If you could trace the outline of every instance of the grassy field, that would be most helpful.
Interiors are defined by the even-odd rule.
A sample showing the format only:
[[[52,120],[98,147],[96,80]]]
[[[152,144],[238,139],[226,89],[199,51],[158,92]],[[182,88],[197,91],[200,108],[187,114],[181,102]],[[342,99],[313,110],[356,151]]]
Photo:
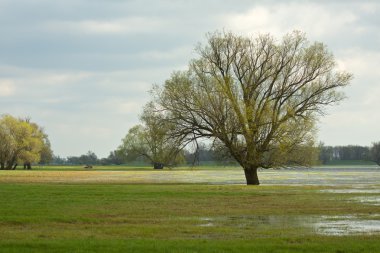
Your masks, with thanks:
[[[129,181],[109,181],[109,171],[1,171],[0,179],[0,252],[280,252],[380,252],[380,234],[376,227],[380,222],[380,206],[351,200],[361,197],[372,197],[377,198],[380,194],[380,185],[374,185],[346,192],[348,186],[296,186],[264,185],[257,187],[248,187],[244,185],[166,184],[158,183],[124,183]],[[73,180],[78,177],[86,178],[86,173],[107,175],[93,181]],[[137,175],[141,173],[156,173],[145,171],[136,171]],[[54,181],[64,176],[68,180]],[[368,227],[376,230],[367,230]]]

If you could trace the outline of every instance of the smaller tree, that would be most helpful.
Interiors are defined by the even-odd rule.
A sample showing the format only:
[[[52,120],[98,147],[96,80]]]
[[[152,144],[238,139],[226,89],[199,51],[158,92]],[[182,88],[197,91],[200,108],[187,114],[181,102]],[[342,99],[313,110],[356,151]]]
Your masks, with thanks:
[[[170,122],[165,119],[163,115],[156,111],[150,102],[144,109],[141,119],[142,123],[131,128],[119,147],[117,151],[123,154],[128,162],[136,159],[139,157],[143,157],[154,165],[154,169],[161,169],[165,166],[174,166],[184,162],[183,144],[182,139],[173,137],[168,134],[174,126]]]
[[[206,144],[202,142],[194,141],[193,145],[194,147],[185,150],[185,155],[186,163],[193,165],[200,165],[205,162],[215,162],[215,153],[212,145],[206,145]]]
[[[43,128],[32,122],[28,119],[23,120],[30,125],[33,130],[33,136],[36,138],[32,138],[28,148],[21,152],[18,162],[23,164],[25,169],[32,169],[32,163],[36,163],[45,164],[49,163],[52,160],[53,152],[51,149],[51,145],[47,134],[45,133]]]
[[[5,115],[0,118],[0,169],[16,169],[17,165],[22,163],[24,164],[24,168],[31,169],[31,164],[40,162],[41,154],[48,142],[47,136],[39,126],[28,119],[18,119],[9,115]]]
[[[372,160],[379,165],[380,165],[380,142],[374,142],[370,150]]]
[[[51,148],[51,144],[49,140],[47,135],[45,133],[43,140],[43,146],[40,153],[40,159],[39,164],[48,164],[53,161],[53,156],[54,156],[53,152]]]
[[[123,154],[120,151],[116,150],[115,151],[111,151],[108,157],[100,159],[100,161],[99,161],[101,165],[120,165],[124,163],[125,162],[125,158]]]

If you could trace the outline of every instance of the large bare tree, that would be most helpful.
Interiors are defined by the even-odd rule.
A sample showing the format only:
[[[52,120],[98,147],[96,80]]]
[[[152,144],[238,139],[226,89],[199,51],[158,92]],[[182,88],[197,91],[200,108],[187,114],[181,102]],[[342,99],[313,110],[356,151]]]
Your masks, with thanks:
[[[187,71],[175,72],[165,83],[163,87],[155,90],[157,106],[176,127],[173,136],[185,136],[189,139],[208,138],[216,139],[226,147],[230,154],[244,168],[247,184],[259,185],[257,173],[258,168],[270,168],[284,165],[294,158],[294,162],[305,163],[304,158],[298,154],[314,142],[315,122],[327,105],[333,104],[344,98],[340,89],[348,84],[352,77],[349,73],[337,71],[333,56],[321,42],[309,43],[303,33],[297,31],[284,36],[280,42],[269,35],[262,35],[252,38],[237,36],[231,33],[217,32],[208,35],[207,45],[198,45],[197,50],[199,57],[191,61]]]

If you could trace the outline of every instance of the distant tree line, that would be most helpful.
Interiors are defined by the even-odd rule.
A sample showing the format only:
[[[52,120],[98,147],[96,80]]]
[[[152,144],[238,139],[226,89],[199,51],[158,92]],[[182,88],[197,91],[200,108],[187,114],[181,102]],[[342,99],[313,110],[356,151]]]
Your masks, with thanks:
[[[357,160],[368,161],[372,161],[380,165],[380,142],[376,142],[378,143],[373,143],[372,147],[368,146],[351,145],[343,146],[326,146],[321,144],[319,148],[319,159],[322,164],[328,164],[334,161],[344,161],[342,160],[349,161]]]
[[[102,158],[98,158],[95,152],[89,151],[85,154],[78,156],[69,156],[65,158],[58,156],[53,156],[49,163],[49,164],[54,165],[118,165],[134,163],[147,164],[152,164],[152,161],[143,156],[138,156],[130,157],[119,148],[115,151],[111,151],[108,157]],[[199,148],[195,151],[184,150],[182,156],[182,160],[175,165],[183,165],[187,164],[192,165],[199,165],[207,163],[226,164],[236,164],[236,162],[232,160],[221,159],[218,151],[204,144],[200,144]]]
[[[350,145],[342,146],[327,146],[322,143],[316,148],[309,152],[320,154],[315,159],[314,164],[321,164],[325,165],[337,161],[372,161],[380,165],[380,142],[376,142],[371,146]],[[41,159],[39,164],[66,165],[118,165],[134,163],[145,164],[153,164],[152,161],[142,156],[129,156],[122,147],[120,147],[112,152],[105,158],[98,158],[94,152],[89,151],[85,154],[78,156],[70,156],[66,158],[55,156],[48,152],[41,154]],[[183,149],[182,158],[176,165],[200,165],[213,164],[226,166],[227,165],[238,165],[238,163],[231,157],[226,156],[220,146],[213,145],[211,144],[199,143],[197,147],[191,150]],[[289,162],[287,166],[289,167],[298,165]],[[307,150],[303,150],[300,155],[304,155]],[[48,158],[43,158],[44,154]]]
[[[228,165],[237,165],[238,163],[233,157],[228,155],[228,150],[217,142],[196,142],[196,147],[178,150],[176,146],[176,141],[168,142],[164,137],[164,133],[169,126],[160,124],[151,114],[151,108],[147,107],[142,116],[143,124],[131,129],[117,149],[110,152],[106,158],[98,158],[96,154],[91,151],[79,156],[71,156],[64,158],[54,155],[47,135],[42,128],[29,119],[15,118],[9,115],[0,116],[0,169],[13,170],[20,164],[26,169],[31,169],[32,164],[50,165],[117,165],[134,163],[155,165],[156,161],[165,161],[173,166],[184,165],[203,165],[207,164]],[[337,161],[372,161],[380,165],[380,142],[375,142],[370,146],[351,145],[341,146],[327,146],[322,143],[317,147],[304,148],[297,151],[296,161],[300,161],[303,157],[314,160],[313,164],[327,164]],[[300,165],[289,158],[284,167],[296,167]],[[172,154],[176,154],[176,159],[172,159]]]
[[[68,156],[67,158],[63,158],[59,156],[53,156],[52,160],[51,160],[50,164],[55,165],[120,165],[126,162],[124,156],[123,156],[119,154],[115,151],[110,152],[109,156],[105,158],[98,158],[96,154],[91,151],[86,152],[88,153],[78,156]]]
[[[327,146],[321,143],[319,147],[309,151],[305,150],[300,151],[301,156],[308,152],[319,154],[315,159],[314,164],[328,164],[335,161],[372,161],[380,165],[380,142],[376,142],[371,146],[350,145],[342,146]],[[153,164],[152,161],[142,156],[128,156],[120,146],[117,150],[113,151],[106,158],[98,158],[94,152],[89,151],[85,154],[78,156],[70,156],[66,158],[62,158],[55,155],[49,164],[64,165],[117,165],[134,163],[135,162],[143,164]],[[228,165],[238,165],[238,163],[231,157],[226,156],[219,146],[213,145],[211,144],[199,143],[198,147],[191,150],[183,149],[182,160],[175,165],[203,165],[207,164]],[[297,166],[297,164],[293,164],[290,160],[287,167]],[[310,156],[310,154],[305,155]]]

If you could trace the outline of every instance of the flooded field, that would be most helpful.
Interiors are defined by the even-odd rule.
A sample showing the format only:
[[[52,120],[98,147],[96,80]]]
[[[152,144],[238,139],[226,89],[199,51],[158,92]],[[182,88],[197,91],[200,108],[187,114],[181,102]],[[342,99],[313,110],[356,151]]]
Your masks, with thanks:
[[[286,194],[298,194],[304,190],[309,192],[298,208],[307,205],[314,196],[333,201],[329,205],[330,213],[334,208],[335,203],[344,203],[344,210],[331,214],[324,214],[324,209],[306,214],[299,212],[290,214],[286,213],[273,212],[263,206],[266,213],[262,215],[255,214],[249,215],[230,215],[226,214],[194,217],[184,217],[194,229],[201,229],[208,236],[208,231],[223,231],[227,229],[233,231],[247,230],[260,231],[271,231],[275,234],[281,234],[285,231],[295,231],[311,235],[332,236],[380,235],[380,167],[369,167],[365,168],[328,168],[269,170],[259,170],[259,177],[263,187],[256,188],[262,191],[263,200],[284,193],[284,198],[294,202],[294,196],[288,198]],[[240,189],[245,183],[244,173],[240,168],[235,169],[211,170],[174,170],[122,171],[0,171],[0,183],[13,183],[72,184],[77,185],[106,184],[145,184],[165,188],[165,184],[179,185],[184,184],[197,189],[197,184],[208,185],[207,187],[224,187],[226,191]],[[268,200],[268,205],[278,206],[278,201],[272,203]],[[285,202],[281,204],[288,208],[288,203]],[[248,205],[243,199],[243,205]],[[316,211],[319,205],[315,205]],[[255,188],[244,188],[254,190]],[[283,185],[284,190],[280,190]],[[361,210],[360,212],[352,210]]]
[[[368,219],[364,219],[354,215],[348,215],[346,216],[323,216],[312,219],[310,223],[307,223],[307,226],[313,227],[315,232],[322,235],[340,236],[362,234],[376,234],[380,233],[380,220],[378,215],[374,215]]]
[[[299,228],[300,229],[307,233],[331,236],[361,235],[380,234],[380,215],[373,215],[365,220],[361,217],[353,215],[329,216],[289,216],[283,215],[279,216],[271,215],[260,216],[242,216],[220,217],[203,217],[199,219],[200,224],[197,226],[204,227],[233,226],[244,229],[245,227],[254,226],[259,229],[262,227],[269,227],[274,230],[278,230]]]
[[[243,170],[239,168],[234,169],[212,170],[173,170],[125,171],[0,171],[0,182],[42,182],[65,183],[170,183],[220,184],[245,184],[245,179]],[[294,169],[272,170],[263,170],[259,171],[259,177],[261,184],[266,185],[270,184],[277,185],[311,185],[334,186],[341,186],[348,185],[350,191],[353,186],[357,192],[363,186],[368,192],[368,187],[376,186],[380,185],[380,168],[376,167],[368,168],[330,168]],[[379,189],[372,189],[372,191],[379,191]]]

